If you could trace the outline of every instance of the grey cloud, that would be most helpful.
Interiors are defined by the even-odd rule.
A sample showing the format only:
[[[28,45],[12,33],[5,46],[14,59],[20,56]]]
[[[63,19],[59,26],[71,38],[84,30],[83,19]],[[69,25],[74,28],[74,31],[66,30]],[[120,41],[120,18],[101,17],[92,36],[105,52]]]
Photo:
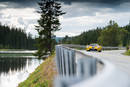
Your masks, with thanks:
[[[108,4],[113,5],[111,4],[116,4],[117,5],[123,3],[130,2],[130,0],[59,0],[67,4],[70,4],[74,2],[86,2],[95,3]]]
[[[24,19],[20,17],[20,19],[19,17],[17,21],[19,22],[19,24],[24,25],[25,24],[23,20]]]
[[[6,5],[8,7],[4,7],[0,8],[0,9],[5,8],[24,8],[28,7],[37,8],[39,6],[37,4],[38,0],[0,0],[0,3]]]
[[[113,6],[111,6],[103,4],[102,5],[98,3],[77,3],[73,4],[70,6],[65,5],[67,6],[63,6],[63,9],[68,13],[63,16],[66,17],[71,17],[86,16],[96,16],[96,13],[104,14],[113,13],[121,13],[130,12],[130,3],[123,3],[119,5],[115,6],[117,5]],[[75,5],[77,6],[74,6]]]
[[[68,13],[64,16],[67,17],[71,17],[84,16],[88,15],[86,16],[95,16],[96,14],[96,12],[108,13],[109,12],[113,13],[118,12],[130,12],[130,4],[124,5],[126,4],[123,3],[128,3],[128,2],[130,3],[130,0],[57,0],[64,3],[64,5],[68,5],[72,6],[74,2],[75,3],[78,3],[76,7],[75,8],[71,7],[73,8],[69,7],[71,8],[63,8],[63,10],[66,10],[64,11]],[[37,9],[39,9],[38,5],[37,4],[38,1],[41,1],[39,0],[0,0],[0,3],[4,4],[8,7],[5,7],[5,8],[24,8],[29,7]],[[104,10],[104,8],[109,8],[112,10],[106,11]],[[0,6],[0,10],[3,9],[4,7],[3,7],[1,8]],[[84,10],[79,10],[82,9]]]
[[[66,4],[71,4],[75,2],[80,3],[96,3],[108,5],[119,5],[123,3],[130,2],[130,0],[59,0],[57,1],[64,2]],[[41,0],[0,0],[0,3],[4,3],[7,2],[12,4],[14,5],[7,4],[11,7],[15,7],[14,8],[16,7],[18,8],[23,7],[21,8],[28,7],[36,7],[37,3],[38,2]]]
[[[37,23],[37,19],[30,19],[26,21],[28,21],[28,23],[36,24]]]

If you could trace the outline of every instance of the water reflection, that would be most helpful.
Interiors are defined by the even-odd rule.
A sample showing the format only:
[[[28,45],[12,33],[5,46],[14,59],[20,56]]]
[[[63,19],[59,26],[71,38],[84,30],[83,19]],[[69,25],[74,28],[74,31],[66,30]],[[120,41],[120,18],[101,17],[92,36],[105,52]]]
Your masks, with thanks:
[[[23,58],[24,59],[20,58],[15,59],[17,58],[0,58],[0,74],[3,73],[7,73],[11,70],[12,71],[22,70],[26,65],[27,63],[27,59]]]
[[[43,62],[43,61],[41,58],[40,60],[35,58],[0,58],[0,87],[17,87],[18,83],[25,80],[31,72],[33,72],[37,66]]]

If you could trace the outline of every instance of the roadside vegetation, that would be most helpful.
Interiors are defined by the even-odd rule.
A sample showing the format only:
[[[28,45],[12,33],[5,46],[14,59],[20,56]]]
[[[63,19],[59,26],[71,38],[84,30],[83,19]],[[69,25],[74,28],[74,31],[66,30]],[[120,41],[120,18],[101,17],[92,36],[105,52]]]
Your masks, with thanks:
[[[48,57],[34,72],[30,74],[30,75],[25,81],[20,83],[18,87],[53,87],[53,80],[54,78],[57,74],[56,66],[54,60],[55,55]]]
[[[130,49],[126,51],[125,54],[126,55],[130,56]]]
[[[108,25],[102,28],[99,28],[99,27],[95,29],[92,30],[92,29],[88,31],[86,31],[77,36],[71,37],[66,36],[66,37],[61,40],[60,43],[67,44],[76,44],[85,45],[93,43],[97,43],[103,46],[125,46],[130,45],[130,22],[128,25],[121,27],[114,21],[111,20]]]
[[[38,12],[40,15],[40,19],[38,20],[38,24],[35,29],[36,29],[36,32],[37,30],[39,37],[38,35],[37,41],[37,45],[36,45],[38,49],[38,51],[34,54],[39,58],[43,57],[45,55],[49,55],[53,54],[55,47],[56,42],[54,32],[58,31],[62,28],[60,28],[60,23],[59,16],[64,15],[62,14],[66,14],[62,11],[61,7],[62,7],[60,2],[59,2],[55,0],[40,0],[38,3],[39,7],[39,11]]]

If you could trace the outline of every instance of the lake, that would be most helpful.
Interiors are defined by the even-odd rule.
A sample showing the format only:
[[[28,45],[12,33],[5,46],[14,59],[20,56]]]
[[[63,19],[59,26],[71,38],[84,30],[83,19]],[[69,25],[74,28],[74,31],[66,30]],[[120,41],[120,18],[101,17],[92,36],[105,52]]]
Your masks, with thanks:
[[[0,87],[17,87],[19,83],[25,80],[26,80],[30,73],[34,71],[43,61],[43,59],[39,59],[32,57],[34,58],[30,57],[0,57]]]

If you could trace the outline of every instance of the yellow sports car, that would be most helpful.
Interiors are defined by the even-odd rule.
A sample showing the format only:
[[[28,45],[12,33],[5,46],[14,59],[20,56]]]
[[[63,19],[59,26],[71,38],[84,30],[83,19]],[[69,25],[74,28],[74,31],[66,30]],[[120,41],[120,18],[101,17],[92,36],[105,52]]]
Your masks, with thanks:
[[[102,50],[102,46],[101,46],[97,44],[89,44],[91,45],[87,45],[86,48],[87,51],[92,51],[90,50],[101,52]]]

